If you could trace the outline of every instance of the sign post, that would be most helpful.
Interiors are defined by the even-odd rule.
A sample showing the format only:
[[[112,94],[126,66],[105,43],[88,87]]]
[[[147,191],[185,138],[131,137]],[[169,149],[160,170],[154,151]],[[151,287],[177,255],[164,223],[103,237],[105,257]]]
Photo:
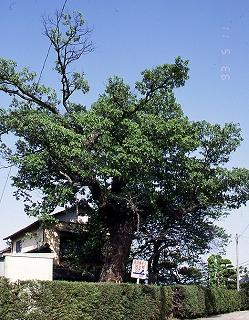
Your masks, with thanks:
[[[136,278],[137,280],[137,284],[139,284],[139,280],[142,279],[146,279],[148,274],[148,261],[144,260],[134,259],[132,263],[132,267],[131,276],[132,278]]]

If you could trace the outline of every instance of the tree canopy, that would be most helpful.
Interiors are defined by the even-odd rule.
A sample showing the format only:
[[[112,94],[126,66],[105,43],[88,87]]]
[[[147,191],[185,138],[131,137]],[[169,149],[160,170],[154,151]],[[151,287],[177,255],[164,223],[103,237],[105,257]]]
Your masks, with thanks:
[[[101,277],[103,281],[122,280],[124,270],[129,254],[132,240],[152,223],[156,223],[165,231],[169,233],[174,229],[187,230],[184,226],[191,226],[196,221],[212,226],[215,220],[225,214],[231,209],[238,208],[248,200],[249,173],[248,169],[238,168],[228,169],[226,165],[232,152],[236,150],[242,140],[238,125],[231,123],[223,125],[209,123],[205,121],[190,121],[177,102],[174,93],[175,89],[184,85],[188,77],[188,62],[178,57],[173,64],[165,64],[143,71],[140,78],[131,89],[120,77],[110,78],[104,92],[89,108],[73,101],[73,94],[78,91],[85,93],[90,89],[83,73],[74,72],[72,68],[74,62],[93,49],[89,37],[91,31],[86,26],[83,17],[80,13],[57,15],[55,20],[50,20],[45,23],[45,32],[56,54],[55,71],[59,74],[61,90],[57,91],[38,82],[36,73],[29,71],[28,68],[20,69],[14,61],[0,58],[0,90],[14,98],[8,108],[0,108],[1,151],[4,158],[18,169],[17,173],[12,179],[17,199],[24,198],[26,213],[33,215],[47,215],[58,206],[71,205],[81,201],[92,207],[95,216],[106,230],[105,259]],[[6,144],[5,135],[12,133],[16,138],[15,147]],[[41,201],[32,201],[32,191],[38,189],[43,195]]]

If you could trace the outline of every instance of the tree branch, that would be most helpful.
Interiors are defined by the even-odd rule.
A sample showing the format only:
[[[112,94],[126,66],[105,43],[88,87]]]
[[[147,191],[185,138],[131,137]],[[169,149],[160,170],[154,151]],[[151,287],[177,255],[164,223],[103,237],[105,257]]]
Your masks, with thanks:
[[[93,49],[92,42],[90,42],[87,36],[93,31],[87,27],[83,27],[84,21],[81,14],[77,13],[72,16],[66,15],[61,16],[61,14],[57,11],[56,20],[54,23],[49,17],[48,22],[44,20],[44,24],[45,34],[49,39],[55,50],[57,57],[57,64],[56,69],[61,76],[62,94],[62,103],[67,113],[71,111],[68,105],[68,101],[74,92],[79,89],[84,87],[76,83],[74,76],[70,79],[68,68],[69,65],[76,60],[77,60],[84,54],[91,52]],[[64,21],[64,25],[66,26],[66,30],[62,30],[60,21],[62,17]],[[49,24],[52,28],[47,27],[49,22]]]
[[[58,110],[53,106],[45,102],[38,98],[33,94],[32,94],[21,87],[21,86],[11,82],[7,83],[5,84],[7,84],[17,88],[17,90],[8,88],[6,87],[1,87],[0,90],[7,93],[11,95],[16,95],[20,97],[22,99],[28,102],[34,103],[50,111],[55,114],[59,114]]]

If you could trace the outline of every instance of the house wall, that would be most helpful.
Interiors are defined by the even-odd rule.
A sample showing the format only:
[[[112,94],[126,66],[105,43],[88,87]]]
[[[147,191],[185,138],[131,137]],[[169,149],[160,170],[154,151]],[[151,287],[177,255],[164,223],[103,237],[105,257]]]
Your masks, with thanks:
[[[67,222],[77,222],[77,213],[74,211],[66,211],[65,213],[60,215],[58,218],[60,221]]]
[[[54,256],[54,264],[57,265],[59,264],[59,260],[60,244],[60,237],[58,231],[57,231],[53,229],[45,229],[44,232],[44,243],[48,243],[50,248],[55,255]]]
[[[88,220],[88,216],[86,215],[79,215],[75,212],[77,211],[66,211],[65,213],[60,215],[58,219],[63,222],[71,222],[78,223],[76,222],[82,223],[86,223]]]
[[[3,277],[5,273],[4,272],[4,258],[2,258],[4,257],[0,258],[0,277]]]
[[[72,223],[66,224],[63,221],[56,224],[56,228],[46,229],[42,229],[40,228],[23,236],[16,239],[12,241],[12,253],[17,254],[16,247],[17,242],[21,240],[21,253],[26,253],[30,251],[38,248],[46,243],[50,246],[51,251],[55,253],[54,264],[57,265],[61,262],[59,261],[60,253],[60,238],[59,231],[69,231],[73,232],[77,224]]]
[[[16,255],[11,254],[5,256],[4,265],[4,276],[12,281],[23,280],[53,280],[53,260],[54,254],[48,253],[33,253],[31,254],[25,253],[23,254],[14,254]]]
[[[57,265],[61,262],[59,261],[60,255],[60,231],[77,232],[76,227],[77,223],[84,224],[86,223],[88,219],[87,215],[79,215],[74,211],[69,211],[69,210],[61,214],[57,217],[59,221],[54,228],[49,229],[45,229],[39,228],[26,234],[22,233],[18,238],[12,239],[12,248],[11,253],[15,254],[18,253],[27,253],[34,250],[47,243],[50,247],[51,251],[55,253],[54,264]],[[17,252],[17,242],[21,240],[21,248],[20,252]]]
[[[43,244],[43,229],[40,228],[36,230],[16,239],[12,241],[13,246],[12,247],[12,253],[16,253],[16,243],[21,240],[21,253],[29,252],[30,251],[36,249]]]

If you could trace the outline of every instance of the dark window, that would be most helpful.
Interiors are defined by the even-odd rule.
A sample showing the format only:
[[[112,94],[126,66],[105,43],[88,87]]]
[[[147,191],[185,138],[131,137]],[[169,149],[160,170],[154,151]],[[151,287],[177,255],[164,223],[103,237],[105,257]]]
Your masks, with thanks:
[[[89,238],[87,232],[74,233],[60,232],[60,262],[75,265],[81,265],[85,263],[93,264],[92,263],[97,264],[101,263],[102,259],[101,250],[103,245],[102,242],[98,244],[94,237]]]
[[[60,238],[60,257],[61,261],[69,261],[77,259],[79,255],[81,250],[82,244],[79,240],[79,236],[74,234],[62,234]]]
[[[22,241],[20,240],[19,239],[16,243],[16,253],[17,253],[21,252],[22,248]]]

